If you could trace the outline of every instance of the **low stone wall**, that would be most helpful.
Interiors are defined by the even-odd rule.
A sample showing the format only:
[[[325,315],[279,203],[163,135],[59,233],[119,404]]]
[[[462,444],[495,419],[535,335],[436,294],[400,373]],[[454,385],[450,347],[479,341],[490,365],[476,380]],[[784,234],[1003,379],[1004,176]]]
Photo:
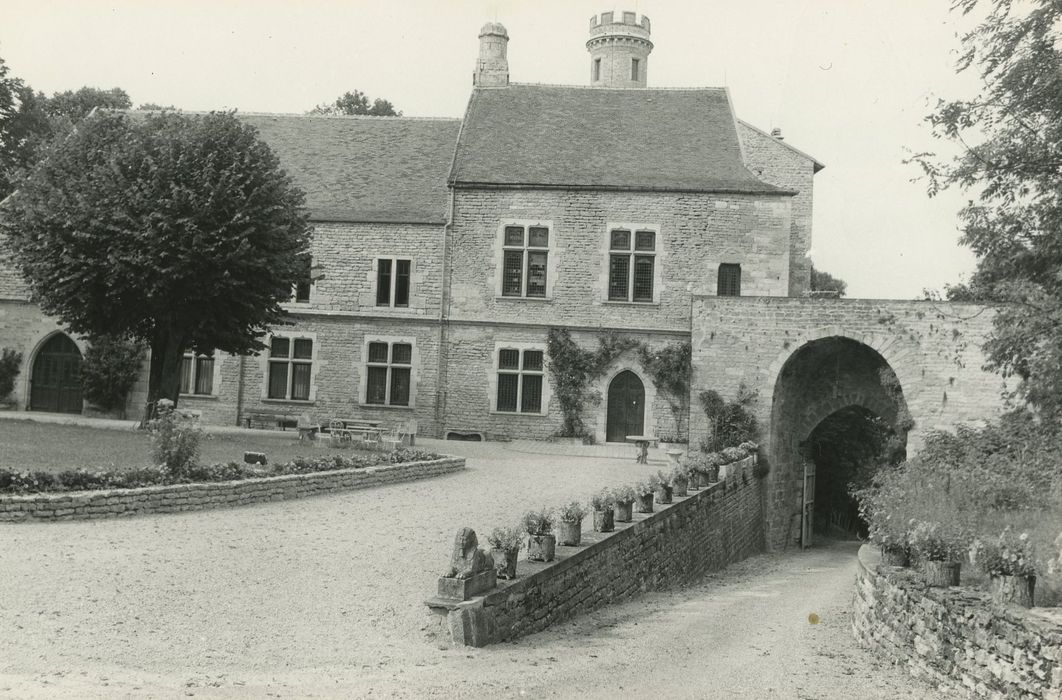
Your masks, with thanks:
[[[853,622],[853,631],[859,642],[889,660],[907,667],[910,673],[962,698],[1042,698],[1062,700],[1062,610],[1038,609],[1027,610],[1016,605],[996,606],[987,593],[963,587],[944,589],[926,587],[916,571],[880,565],[880,557],[870,545],[860,549]]]
[[[198,510],[300,498],[327,493],[352,490],[443,475],[466,468],[464,458],[448,458],[443,459],[383,465],[372,467],[257,478],[235,481],[157,486],[138,488],[23,495],[0,495],[0,521],[57,520],[118,517],[145,514]]]
[[[549,626],[649,590],[662,590],[690,582],[765,549],[762,480],[753,475],[756,459],[755,455],[728,466],[728,478],[669,505],[656,504],[656,512],[646,515],[636,514],[634,523],[616,523],[615,533],[584,532],[585,547],[557,547],[557,560],[541,566],[522,559],[515,582],[499,581],[499,587],[485,596],[459,603],[436,598],[427,601],[444,631],[456,645],[480,646],[510,640],[545,629]]]

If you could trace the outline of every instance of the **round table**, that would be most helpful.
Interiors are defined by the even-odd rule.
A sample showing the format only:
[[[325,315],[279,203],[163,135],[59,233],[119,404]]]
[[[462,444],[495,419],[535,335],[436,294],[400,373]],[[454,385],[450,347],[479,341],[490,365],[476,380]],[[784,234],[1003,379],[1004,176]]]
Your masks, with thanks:
[[[647,464],[648,458],[648,448],[650,444],[657,441],[656,436],[640,435],[629,435],[625,437],[627,441],[635,443],[638,448],[638,453],[636,456],[636,462],[640,464]]]

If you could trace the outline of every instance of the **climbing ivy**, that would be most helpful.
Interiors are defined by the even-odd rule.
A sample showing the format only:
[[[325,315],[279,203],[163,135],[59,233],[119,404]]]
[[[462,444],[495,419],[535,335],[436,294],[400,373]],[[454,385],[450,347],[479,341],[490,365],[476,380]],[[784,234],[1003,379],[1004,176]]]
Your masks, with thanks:
[[[657,390],[665,397],[675,421],[676,431],[679,437],[688,436],[688,427],[684,426],[684,422],[688,422],[689,409],[690,379],[692,371],[692,348],[689,341],[670,344],[659,350],[654,351],[644,344],[639,347],[639,359]]]

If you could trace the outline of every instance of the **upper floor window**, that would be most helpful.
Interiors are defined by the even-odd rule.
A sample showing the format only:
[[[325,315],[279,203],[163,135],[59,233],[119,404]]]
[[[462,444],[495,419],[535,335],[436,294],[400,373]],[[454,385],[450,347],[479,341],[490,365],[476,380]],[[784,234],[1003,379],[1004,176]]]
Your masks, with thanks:
[[[365,404],[404,406],[410,406],[412,363],[412,342],[390,342],[381,340],[368,342],[367,355],[365,365]]]
[[[183,395],[201,395],[208,396],[214,394],[214,372],[215,360],[213,352],[206,354],[199,354],[189,351],[182,358],[179,393]]]
[[[732,264],[724,263],[719,265],[717,283],[717,296],[741,296],[741,268],[740,264]]]
[[[656,260],[656,232],[651,230],[637,230],[617,228],[609,231],[609,264],[608,299],[616,301],[652,302],[654,298],[654,275]]]
[[[595,58],[593,64],[593,81],[600,81],[601,65],[601,58]]]
[[[409,306],[411,268],[411,259],[386,258],[377,259],[376,296],[376,306],[405,307]]]
[[[311,290],[313,283],[311,270],[312,262],[310,256],[306,256],[301,265],[301,271],[298,280],[294,286],[293,293],[293,301],[297,303],[309,303],[311,299]]]
[[[268,366],[267,398],[275,399],[310,400],[313,353],[313,339],[301,337],[285,337],[275,336],[270,339]]]
[[[635,81],[639,80],[640,60],[637,58],[631,58],[631,80]]]
[[[550,230],[548,226],[534,225],[506,225],[503,230],[503,252],[501,276],[501,296],[516,297],[545,298],[547,289],[547,268],[550,238]]]
[[[530,349],[500,348],[498,354],[496,410],[500,412],[542,413],[543,383],[543,351]]]

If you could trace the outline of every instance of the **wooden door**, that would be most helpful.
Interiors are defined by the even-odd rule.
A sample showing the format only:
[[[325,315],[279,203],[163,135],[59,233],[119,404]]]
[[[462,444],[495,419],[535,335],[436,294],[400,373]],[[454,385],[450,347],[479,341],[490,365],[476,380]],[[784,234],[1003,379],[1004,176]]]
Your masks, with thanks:
[[[30,410],[54,412],[82,413],[82,400],[80,378],[81,354],[76,345],[69,337],[63,334],[56,334],[44,344],[34,361],[31,377]]]
[[[803,464],[803,487],[802,510],[801,546],[804,550],[812,545],[814,520],[814,505],[816,473],[816,466],[814,460],[805,460]]]
[[[642,435],[644,430],[644,414],[645,392],[641,381],[632,371],[623,371],[614,377],[608,389],[606,424],[606,440],[610,442],[624,442],[627,435]]]

